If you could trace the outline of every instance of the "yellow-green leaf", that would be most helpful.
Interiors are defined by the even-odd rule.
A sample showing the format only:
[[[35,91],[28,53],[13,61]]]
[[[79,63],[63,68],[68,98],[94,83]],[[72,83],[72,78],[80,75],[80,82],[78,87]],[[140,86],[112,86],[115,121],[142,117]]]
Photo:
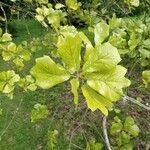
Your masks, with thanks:
[[[37,58],[36,61],[36,65],[31,69],[31,73],[36,79],[36,84],[42,88],[44,89],[48,89],[49,88],[65,81],[69,79],[70,78],[70,74],[60,65],[55,63],[49,56],[45,56],[43,57]]]
[[[142,72],[143,81],[145,85],[146,88],[150,88],[150,70],[146,70]]]
[[[116,67],[106,74],[105,75],[101,75],[101,74],[94,79],[95,78],[91,79],[90,81],[90,78],[87,82],[89,86],[98,92],[102,95],[107,99],[113,101],[119,100],[119,98],[123,95],[122,88],[130,85],[130,81],[124,77],[125,73],[126,73],[126,69],[124,67],[120,66],[116,66]],[[90,77],[92,78],[92,76]]]
[[[105,23],[104,21],[99,23],[95,26],[94,32],[95,36],[94,41],[95,39],[95,45],[98,45],[102,43],[106,38],[109,34],[109,25],[106,24],[108,23]]]
[[[96,111],[94,110],[98,109],[104,113],[106,115],[108,115],[108,110],[106,110],[112,106],[112,105],[111,101],[110,101],[106,99],[102,95],[98,94],[98,93],[87,85],[83,85],[82,88],[82,92],[86,100],[88,106],[92,111]]]
[[[80,68],[80,64],[81,58],[80,54],[81,50],[81,45],[82,41],[79,35],[77,33],[77,35],[73,37],[74,36],[69,36],[65,39],[63,43],[59,45],[58,49],[58,53],[59,55],[62,59],[67,69],[72,73],[74,73],[74,72],[79,70]]]

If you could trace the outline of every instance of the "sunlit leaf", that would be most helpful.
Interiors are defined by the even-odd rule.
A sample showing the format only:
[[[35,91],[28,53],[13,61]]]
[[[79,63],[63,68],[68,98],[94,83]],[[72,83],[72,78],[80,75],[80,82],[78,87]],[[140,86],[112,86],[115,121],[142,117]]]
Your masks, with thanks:
[[[95,37],[94,38],[96,46],[97,45],[101,44],[106,38],[107,36],[108,38],[109,32],[109,25],[108,24],[104,22],[102,22],[98,23],[95,27],[94,31]]]
[[[62,59],[67,69],[72,73],[74,73],[74,72],[79,70],[80,68],[80,64],[81,58],[80,54],[81,50],[81,43],[82,41],[79,35],[74,36],[76,37],[69,36],[66,38],[64,42],[60,45],[59,45],[58,49],[58,53],[59,55]]]
[[[124,67],[120,66],[117,66],[110,71],[112,72],[108,72],[108,73],[104,75],[99,74],[99,76],[97,76],[90,80],[91,79],[87,80],[88,85],[95,90],[105,97],[107,99],[113,101],[119,100],[120,97],[123,96],[122,88],[130,85],[130,81],[124,77],[125,73],[126,73],[126,69]],[[92,78],[92,74],[91,77]],[[95,78],[95,80],[93,79]]]
[[[58,84],[63,82],[69,79],[70,77],[69,73],[61,66],[60,65],[55,63],[49,56],[43,56],[45,57],[37,58],[36,61],[36,65],[31,69],[31,73],[36,79],[36,84],[42,88],[47,89]]]
[[[112,106],[112,105],[111,101],[110,101],[106,99],[101,95],[99,94],[94,90],[87,85],[83,85],[85,86],[82,86],[82,92],[86,100],[88,106],[92,111],[96,111],[94,110],[98,109],[107,116],[108,114],[108,110],[106,110]]]

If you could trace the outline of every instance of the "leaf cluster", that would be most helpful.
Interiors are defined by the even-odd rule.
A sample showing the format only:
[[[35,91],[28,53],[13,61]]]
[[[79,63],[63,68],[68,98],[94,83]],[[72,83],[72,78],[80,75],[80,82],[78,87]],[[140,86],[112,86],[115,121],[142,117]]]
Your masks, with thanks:
[[[61,41],[58,41],[57,46],[57,56],[61,59],[62,63],[56,63],[48,56],[41,57],[36,59],[36,64],[31,70],[31,74],[35,77],[37,85],[44,89],[48,89],[56,85],[65,81],[70,80],[71,87],[74,97],[74,101],[77,106],[78,102],[78,89],[81,88],[83,94],[86,99],[87,104],[89,108],[93,111],[97,109],[101,110],[105,115],[108,115],[108,109],[112,106],[112,102],[119,100],[123,93],[122,88],[130,85],[130,81],[124,77],[125,73],[126,73],[126,69],[118,64],[121,60],[120,56],[116,48],[111,45],[109,42],[103,43],[105,37],[103,28],[101,29],[99,28],[103,22],[98,24],[95,28],[95,45],[93,46],[86,36],[81,32],[65,33]]]
[[[133,145],[132,140],[134,137],[137,137],[140,131],[134,120],[131,116],[128,116],[124,119],[126,120],[122,119],[121,119],[117,116],[115,116],[114,119],[111,124],[110,133],[113,137],[115,137],[116,146],[115,144],[114,149],[118,150],[122,149],[120,150],[131,150],[133,149]]]

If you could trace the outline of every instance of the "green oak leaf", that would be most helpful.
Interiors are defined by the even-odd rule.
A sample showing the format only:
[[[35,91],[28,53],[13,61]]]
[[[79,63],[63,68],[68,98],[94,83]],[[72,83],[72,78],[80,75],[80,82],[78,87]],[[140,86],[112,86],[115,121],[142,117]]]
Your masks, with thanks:
[[[99,142],[96,142],[95,139],[90,140],[88,143],[87,141],[86,150],[102,150],[103,146],[103,144]]]
[[[34,1],[40,4],[48,4],[48,0],[36,0]]]
[[[79,70],[80,68],[81,55],[80,57],[81,49],[81,47],[82,41],[79,35],[78,34],[74,37],[70,36],[66,37],[65,41],[60,45],[59,45],[58,49],[58,53],[59,55],[62,59],[64,63],[64,64],[68,70],[72,73],[74,73],[74,72]]]
[[[117,115],[116,117],[115,115],[114,120],[111,125],[110,132],[111,135],[114,135],[120,132],[121,132],[121,131],[123,127],[123,125],[121,121]]]
[[[74,26],[70,26],[66,25],[67,26],[60,26],[58,39],[57,43],[57,47],[59,47],[64,41],[65,43],[66,37],[71,36],[73,37],[78,33],[76,28]]]
[[[79,84],[79,80],[77,77],[76,79],[72,79],[70,82],[71,86],[71,90],[74,96],[74,102],[77,107],[78,103],[78,92]]]
[[[55,5],[55,9],[59,9],[64,7],[66,6],[60,3],[58,3]]]
[[[138,127],[135,123],[133,118],[131,116],[127,116],[129,117],[126,117],[124,124],[124,129],[126,132],[130,134],[134,137],[138,136],[138,135],[140,131]]]
[[[55,5],[56,9],[53,9],[52,4],[50,4],[46,6],[42,6],[40,9],[39,6],[36,10],[36,14],[35,18],[45,27],[47,28],[49,23],[58,33],[58,28],[60,28],[61,21],[62,22],[64,23],[66,20],[66,18],[65,18],[67,14],[59,9],[60,8],[64,7],[63,6],[62,4],[57,4]]]
[[[59,28],[60,26],[61,19],[59,14],[58,13],[54,13],[54,14],[48,16],[47,19],[49,24],[53,24],[51,25],[55,28]]]
[[[46,105],[42,105],[38,103],[39,104],[35,104],[34,107],[34,109],[32,111],[31,118],[31,122],[35,122],[41,119],[43,119],[47,118],[48,114],[48,109]]]
[[[11,34],[5,33],[4,33],[0,39],[0,41],[5,42],[7,42],[12,41]]]
[[[147,49],[150,49],[150,39],[149,38],[143,41],[143,47]]]
[[[44,20],[44,16],[42,15],[36,15],[35,18],[40,22]]]
[[[121,133],[122,141],[123,144],[126,144],[130,142],[130,134],[129,136],[126,132],[122,131]]]
[[[11,42],[10,44],[9,42],[9,46],[8,44],[7,49],[2,52],[2,56],[5,61],[9,61],[10,59],[15,57],[15,55],[14,55],[16,51],[17,47],[15,43]]]
[[[142,76],[143,80],[144,83],[146,88],[150,88],[150,70],[146,70],[142,72]]]
[[[97,93],[97,92],[87,85],[83,85],[82,88],[82,92],[86,100],[88,106],[92,111],[96,111],[94,110],[99,109],[103,114],[108,115],[108,111],[107,109],[111,107],[112,107],[112,105],[111,101],[110,101],[106,99],[101,95]]]
[[[132,32],[130,36],[130,38],[128,42],[128,46],[129,45],[131,51],[135,49],[138,45],[139,41],[138,36],[135,32]]]
[[[36,84],[42,88],[45,89],[51,88],[52,87],[69,79],[70,78],[70,74],[64,69],[66,68],[64,68],[60,65],[55,63],[49,56],[45,56],[43,57],[37,58],[36,61],[36,65],[31,69],[31,73],[36,79]]]
[[[141,55],[141,65],[144,66],[148,66],[150,63],[150,49],[143,48],[139,50]]]
[[[49,130],[48,133],[48,139],[47,144],[49,148],[50,149],[54,149],[54,148],[58,142],[58,131],[56,130]]]
[[[96,76],[93,76],[95,78],[91,79],[88,79],[87,82],[88,85],[102,95],[107,99],[111,101],[115,101],[119,100],[120,97],[123,96],[122,88],[130,85],[130,81],[123,76],[126,74],[126,69],[123,67],[118,65],[114,68],[111,69],[111,71],[104,75],[100,73]],[[91,74],[90,78],[92,78],[92,76]]]
[[[75,10],[76,10],[80,7],[80,3],[77,2],[77,0],[65,0],[65,2],[68,8]]]
[[[130,4],[135,7],[138,7],[140,3],[139,0],[130,0]]]
[[[35,84],[35,82],[31,75],[27,75],[25,78],[21,78],[19,82],[18,81],[18,85],[24,89],[26,92],[28,90],[35,91],[37,87]]]
[[[121,26],[122,22],[122,19],[121,18],[117,18],[115,14],[113,14],[113,16],[109,21],[109,25],[110,29],[115,29]]]
[[[27,50],[22,47],[22,45],[20,45],[16,46],[16,44],[12,42],[7,46],[7,49],[3,50],[2,55],[4,60],[7,61],[12,60],[15,65],[20,68],[20,69],[24,67],[24,61],[29,61],[31,56],[31,53]]]
[[[94,38],[95,44],[98,45],[102,43],[109,35],[109,25],[103,21],[103,22],[98,23],[95,27],[94,30],[95,37]]]
[[[114,47],[109,43],[104,43],[104,44],[97,46],[95,49],[91,50],[91,54],[90,52],[89,55],[85,61],[83,68],[83,71],[86,72],[100,72],[98,71],[103,72],[101,71],[105,72],[108,72],[109,69],[117,65],[121,60],[120,56],[116,48]]]
[[[13,91],[15,87],[15,83],[19,81],[20,78],[18,74],[16,74],[13,70],[10,70],[6,71],[0,72],[0,91],[6,94],[12,99],[13,97]]]

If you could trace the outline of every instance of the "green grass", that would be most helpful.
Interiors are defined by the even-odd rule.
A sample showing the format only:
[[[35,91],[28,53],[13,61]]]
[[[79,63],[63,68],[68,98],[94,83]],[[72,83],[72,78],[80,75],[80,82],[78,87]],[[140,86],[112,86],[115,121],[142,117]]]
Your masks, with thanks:
[[[33,37],[38,37],[44,35],[46,31],[41,25],[40,23],[33,19],[18,19],[20,20],[15,19],[10,21],[9,21],[8,25],[9,27],[9,31],[13,36],[15,38],[15,42],[19,43],[25,40],[29,40]]]

